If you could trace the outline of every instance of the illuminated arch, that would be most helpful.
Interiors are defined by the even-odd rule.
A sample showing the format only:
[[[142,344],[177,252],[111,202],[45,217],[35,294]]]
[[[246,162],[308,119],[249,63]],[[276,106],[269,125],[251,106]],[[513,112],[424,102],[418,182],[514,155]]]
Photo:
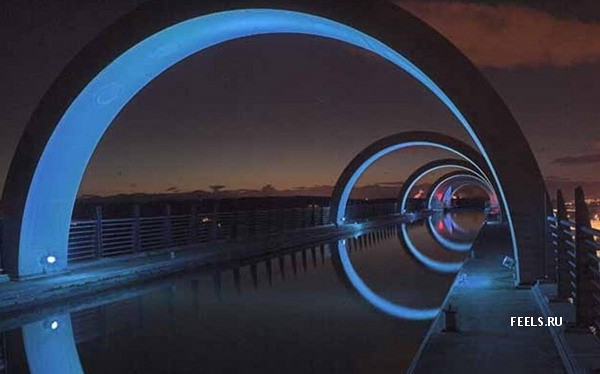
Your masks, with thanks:
[[[495,190],[490,182],[490,178],[488,175],[482,174],[474,168],[472,162],[481,162],[480,157],[476,157],[476,159],[469,162],[465,160],[457,159],[442,159],[433,161],[424,165],[411,174],[404,182],[398,195],[399,205],[399,212],[403,213],[406,212],[406,206],[410,193],[420,180],[429,174],[436,171],[446,169],[457,169],[473,173],[481,177],[491,188]],[[472,148],[465,144],[464,143],[463,153],[470,155],[476,154],[475,150],[465,152],[465,149]],[[481,169],[485,170],[485,165],[478,165]]]
[[[470,169],[486,178],[487,169],[481,155],[471,147],[461,141],[446,135],[425,131],[404,132],[385,137],[376,141],[365,148],[352,159],[338,178],[333,190],[331,200],[331,213],[330,218],[333,223],[343,224],[345,220],[344,216],[351,191],[362,174],[376,161],[388,154],[401,149],[416,147],[430,147],[445,150],[462,159],[468,164]]]
[[[96,146],[114,118],[133,96],[154,78],[181,60],[204,49],[233,39],[262,34],[284,33],[307,34],[343,41],[375,53],[404,70],[425,86],[442,101],[464,127],[483,156],[495,180],[514,181],[498,189],[503,203],[516,219],[512,235],[515,257],[518,263],[517,281],[533,281],[542,271],[540,254],[543,247],[545,188],[538,166],[527,142],[510,112],[497,93],[467,58],[434,30],[410,14],[388,1],[337,0],[233,0],[185,1],[151,0],[110,26],[80,52],[59,75],[34,112],[19,142],[8,173],[3,194],[5,213],[3,263],[12,278],[25,277],[66,268],[67,262],[68,230],[76,194],[87,164]],[[50,256],[55,259],[49,267],[42,261]],[[497,141],[508,137],[506,142]]]
[[[431,187],[426,198],[428,209],[435,210],[444,209],[450,198],[455,194],[458,189],[467,185],[476,185],[482,188],[487,194],[492,202],[497,203],[494,191],[479,175],[465,171],[457,171],[444,175],[434,182]],[[434,203],[438,201],[438,205]]]

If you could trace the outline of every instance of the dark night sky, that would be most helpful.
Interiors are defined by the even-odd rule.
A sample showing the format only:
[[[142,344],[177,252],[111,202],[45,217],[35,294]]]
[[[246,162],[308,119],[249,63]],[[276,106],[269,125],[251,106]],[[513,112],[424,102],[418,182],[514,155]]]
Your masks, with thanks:
[[[80,193],[153,192],[175,187],[181,190],[206,189],[209,184],[223,184],[230,188],[259,188],[269,183],[279,189],[333,184],[343,167],[358,151],[379,137],[410,129],[436,130],[466,139],[466,133],[435,98],[404,73],[382,60],[342,43],[304,36],[281,35],[244,39],[217,46],[180,63],[154,81],[127,106],[103,139],[88,169]],[[530,142],[550,187],[584,183],[591,195],[600,195],[600,179],[595,172],[600,163],[600,7],[598,1],[531,1],[526,7],[519,2],[435,2],[401,2],[457,44],[482,70],[505,99]],[[41,96],[67,61],[101,29],[142,1],[128,0],[48,0],[44,1],[2,0],[0,10],[0,181],[4,178],[20,133]],[[364,184],[400,181],[412,170],[443,153],[421,150],[399,152],[378,163],[360,181]]]

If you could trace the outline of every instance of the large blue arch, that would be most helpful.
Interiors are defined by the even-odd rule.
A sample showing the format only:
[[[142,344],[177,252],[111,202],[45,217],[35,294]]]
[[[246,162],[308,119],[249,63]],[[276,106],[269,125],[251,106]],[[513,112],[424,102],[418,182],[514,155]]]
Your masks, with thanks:
[[[413,76],[442,101],[464,127],[483,156],[495,180],[519,180],[519,189],[513,182],[498,190],[507,209],[509,204],[517,220],[516,229],[529,235],[512,235],[515,255],[519,264],[518,281],[532,281],[542,270],[538,254],[542,246],[545,188],[536,161],[516,122],[498,95],[472,64],[452,45],[432,29],[405,11],[387,1],[331,0],[237,0],[185,1],[154,0],[148,2],[107,29],[86,47],[60,74],[34,112],[20,141],[7,176],[3,197],[6,206],[4,231],[3,266],[14,279],[62,269],[67,265],[68,229],[75,198],[85,168],[96,146],[114,118],[133,96],[158,75],[181,60],[208,47],[238,38],[261,34],[284,33],[308,34],[339,40],[376,53]],[[510,136],[510,141],[500,144],[495,139]],[[50,264],[43,262],[49,255],[57,259]]]

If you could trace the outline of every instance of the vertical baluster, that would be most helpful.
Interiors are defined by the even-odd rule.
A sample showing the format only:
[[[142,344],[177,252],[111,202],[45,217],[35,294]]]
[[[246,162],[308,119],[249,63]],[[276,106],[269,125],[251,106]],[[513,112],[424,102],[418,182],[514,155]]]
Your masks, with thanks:
[[[582,188],[578,187],[575,191],[576,217],[576,284],[577,288],[576,311],[576,323],[578,327],[586,327],[592,325],[594,320],[593,309],[594,300],[593,295],[593,274],[590,268],[592,264],[592,259],[589,254],[595,255],[590,245],[586,244],[586,240],[593,240],[593,236],[583,230],[585,228],[590,229],[591,227],[588,208],[585,202],[585,198]]]
[[[102,215],[103,217],[102,210],[102,206],[96,206],[94,212],[95,229],[96,237],[96,248],[95,257],[98,258],[102,257],[103,253],[103,238]]]
[[[163,229],[163,240],[165,248],[170,248],[173,246],[172,233],[172,229],[171,214],[172,210],[170,204],[166,204],[164,208]]]
[[[564,229],[560,222],[568,220],[564,198],[561,190],[557,190],[557,212],[556,216],[557,220],[557,227],[556,231],[557,235],[557,275],[558,297],[564,300],[568,299],[570,296],[570,280],[567,247],[566,241],[569,237],[564,233]]]
[[[544,273],[546,280],[552,282],[557,282],[557,265],[554,251],[553,239],[551,234],[553,231],[550,226],[550,222],[546,220],[545,231],[545,238],[546,236],[544,255]],[[545,204],[546,212],[546,217],[553,216],[553,208],[550,200],[550,196],[546,193],[546,206]]]
[[[196,243],[199,241],[198,238],[198,228],[197,213],[198,209],[197,205],[193,205],[191,208],[189,220],[189,235],[188,242],[191,243]]]
[[[140,220],[140,205],[136,203],[133,207],[133,221],[132,225],[133,247],[134,252],[137,253],[141,251]]]

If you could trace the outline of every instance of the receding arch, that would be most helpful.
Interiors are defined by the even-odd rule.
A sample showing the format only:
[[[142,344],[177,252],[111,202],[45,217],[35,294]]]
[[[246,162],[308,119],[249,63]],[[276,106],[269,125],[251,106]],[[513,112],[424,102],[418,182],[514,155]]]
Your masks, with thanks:
[[[83,174],[95,147],[113,119],[134,95],[155,77],[179,61],[205,48],[237,38],[270,33],[290,33],[309,34],[343,41],[376,53],[410,74],[440,99],[464,127],[483,156],[496,182],[510,180],[520,182],[508,184],[498,191],[505,206],[510,208],[509,221],[515,216],[513,245],[518,264],[517,281],[531,282],[543,272],[541,261],[546,196],[543,180],[535,159],[527,142],[510,112],[497,93],[468,59],[433,29],[404,10],[386,0],[231,0],[189,1],[151,0],[107,28],[74,58],[54,82],[32,115],[19,142],[8,173],[3,195],[6,206],[5,215],[3,260],[5,269],[14,279],[66,268],[68,229],[75,198]],[[57,259],[49,268],[41,260],[51,255]]]
[[[471,163],[463,159],[450,159],[441,159],[430,162],[424,165],[411,174],[404,182],[398,194],[399,208],[399,213],[405,213],[409,194],[422,178],[435,171],[446,169],[458,169],[474,173],[479,176],[489,184],[490,188],[494,189],[490,180],[490,176],[481,174],[475,169]],[[476,154],[474,149],[471,151],[465,153]],[[485,170],[485,165],[479,165],[479,167]],[[465,149],[471,148],[466,144],[464,144]],[[476,160],[480,162],[483,160]]]
[[[458,187],[460,187],[471,184],[475,184],[485,190],[491,201],[494,200],[494,204],[498,203],[493,188],[482,179],[478,174],[466,171],[455,171],[444,175],[434,181],[427,195],[426,199],[428,208],[432,210],[444,210],[449,198],[455,193],[457,189],[451,189],[458,183]]]
[[[471,164],[477,174],[485,177],[486,172],[473,160],[481,160],[482,156],[476,152],[472,154],[473,148],[454,138],[437,133],[424,131],[414,131],[401,133],[382,138],[369,145],[353,158],[343,171],[337,181],[332,194],[330,219],[336,224],[344,224],[346,207],[351,191],[358,180],[367,168],[382,157],[397,150],[412,147],[427,146],[446,150],[460,157]],[[516,228],[513,224],[508,203],[503,192],[501,184],[495,176],[494,181],[495,190],[501,196],[501,210],[506,213],[506,219],[511,238],[514,255],[518,262],[519,254]],[[517,266],[517,277],[518,275],[520,266]],[[493,174],[491,167],[488,172]]]
[[[357,154],[348,164],[339,176],[332,193],[330,218],[333,223],[343,224],[346,207],[352,189],[362,174],[375,162],[384,156],[397,150],[414,147],[430,147],[445,150],[462,159],[468,164],[470,169],[485,177],[489,172],[480,154],[466,143],[447,135],[426,131],[409,131],[388,136],[375,141]]]

